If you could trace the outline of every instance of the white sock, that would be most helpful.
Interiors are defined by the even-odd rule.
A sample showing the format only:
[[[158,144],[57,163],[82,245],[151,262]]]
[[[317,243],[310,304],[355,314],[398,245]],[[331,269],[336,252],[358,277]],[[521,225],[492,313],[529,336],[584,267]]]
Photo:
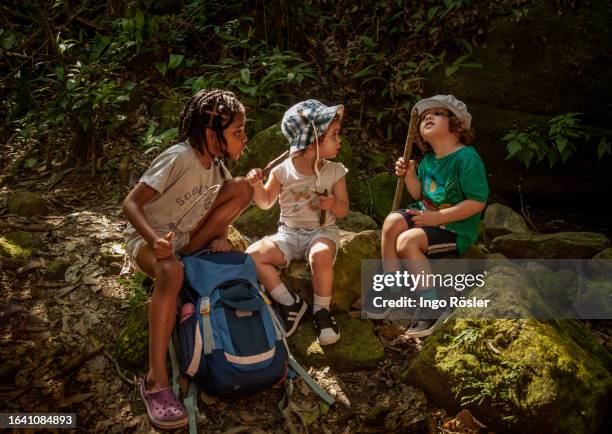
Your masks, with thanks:
[[[319,296],[315,294],[314,296],[313,313],[313,314],[317,312],[319,310],[324,308],[325,309],[329,310],[329,308],[331,301],[331,296],[325,297]]]
[[[284,283],[279,284],[279,285],[270,291],[269,290],[269,295],[277,302],[284,305],[288,306],[292,305],[295,301],[295,299],[291,293],[289,292]]]

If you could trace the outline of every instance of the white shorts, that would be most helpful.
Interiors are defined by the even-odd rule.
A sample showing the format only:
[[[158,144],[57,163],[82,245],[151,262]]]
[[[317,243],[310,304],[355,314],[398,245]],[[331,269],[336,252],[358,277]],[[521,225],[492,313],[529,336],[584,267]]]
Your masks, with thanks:
[[[334,244],[336,248],[334,256],[334,264],[336,259],[340,236],[339,230],[337,226],[333,225],[322,228],[312,229],[291,228],[281,223],[276,234],[263,238],[271,241],[283,252],[286,261],[285,266],[288,266],[292,260],[308,260],[309,252],[315,240],[323,238],[331,240]]]
[[[140,235],[130,236],[126,241],[125,250],[125,260],[124,267],[121,274],[125,274],[129,269],[133,269],[136,271],[142,271],[138,265],[137,259],[140,249],[148,242]],[[174,257],[180,260],[180,256],[176,252],[189,243],[190,239],[189,233],[184,233],[174,237],[172,241]]]

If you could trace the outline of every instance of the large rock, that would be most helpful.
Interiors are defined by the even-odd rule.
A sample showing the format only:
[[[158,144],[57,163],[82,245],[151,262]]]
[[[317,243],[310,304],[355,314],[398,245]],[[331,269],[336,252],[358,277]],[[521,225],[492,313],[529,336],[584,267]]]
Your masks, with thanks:
[[[489,245],[496,237],[509,234],[528,234],[530,232],[523,217],[509,207],[499,203],[495,203],[488,206],[485,211],[483,220],[484,230],[483,239]]]
[[[142,302],[132,306],[129,312],[126,324],[120,332],[114,345],[113,352],[119,363],[126,368],[136,372],[141,372],[145,371],[148,364],[148,302]]]
[[[20,231],[8,233],[1,237],[0,238],[0,255],[15,260],[23,260],[30,257],[34,248],[41,247],[41,241],[34,235],[28,232]]]
[[[461,68],[449,77],[444,74],[444,68],[434,70],[434,75],[426,80],[426,95],[452,93],[466,102],[472,115],[477,135],[476,145],[486,165],[492,193],[510,200],[516,200],[518,184],[523,198],[529,203],[571,203],[575,200],[584,202],[586,196],[595,203],[607,194],[605,185],[609,185],[609,157],[599,162],[596,157],[595,142],[591,149],[583,148],[572,156],[565,167],[560,163],[550,171],[546,161],[531,166],[527,172],[516,160],[505,160],[506,153],[505,144],[501,139],[509,130],[516,128],[523,130],[536,126],[547,132],[547,120],[556,115],[571,112],[583,113],[586,125],[596,130],[605,126],[612,115],[612,108],[609,103],[612,96],[612,82],[609,77],[608,61],[612,44],[612,10],[607,0],[597,0],[572,8],[566,6],[559,9],[554,2],[537,2],[530,5],[527,17],[518,21],[512,13],[492,20],[479,37],[479,42],[468,62],[480,63],[483,68]],[[463,53],[448,53],[454,59]]]
[[[274,206],[266,210],[264,210],[256,206],[253,206],[247,210],[238,218],[234,224],[238,230],[250,237],[261,238],[267,235],[273,234],[277,232],[280,213],[280,208],[277,202]]]
[[[334,268],[334,286],[332,298],[332,309],[336,311],[348,311],[361,294],[361,259],[377,259],[381,258],[380,249],[380,233],[376,231],[364,231],[357,234],[346,232],[342,232],[337,258]],[[290,266],[282,272],[281,278],[289,287],[293,291],[298,293],[311,304],[313,299],[312,278],[309,269],[305,261],[293,261]]]
[[[361,232],[367,230],[377,230],[378,227],[375,221],[369,216],[356,211],[349,211],[348,215],[343,218],[337,220],[337,224],[339,228],[346,231],[355,232]]]
[[[375,334],[373,324],[369,321],[357,319],[351,319],[346,315],[337,315],[336,318],[341,337],[335,345],[321,346],[316,339],[311,321],[307,321],[299,327],[295,334],[288,341],[291,349],[295,356],[305,365],[318,367],[325,366],[330,366],[339,371],[354,371],[375,368],[378,362],[382,360],[385,354],[383,345]]]
[[[239,160],[231,167],[232,176],[245,176],[251,168],[263,168],[271,161],[288,149],[288,143],[281,130],[279,122],[257,133],[253,138],[249,139],[248,144]]]
[[[370,178],[359,182],[358,187],[359,190],[355,202],[356,208],[364,210],[372,215],[376,221],[383,222],[386,216],[391,212],[397,183],[397,177],[385,172],[377,174]],[[404,187],[401,204],[403,208],[414,201]]]
[[[423,348],[403,376],[404,380],[418,386],[438,405],[455,412],[460,405],[469,408],[481,422],[498,432],[585,433],[604,432],[609,400],[612,394],[611,358],[582,323],[572,320],[539,321],[534,319],[478,319],[473,311],[468,313],[466,309],[458,309],[450,319],[439,327],[434,334],[425,341]],[[471,294],[480,298],[491,298],[500,311],[492,317],[503,317],[511,311],[519,317],[525,318],[534,309],[553,314],[556,310],[550,303],[552,295],[547,293],[547,286],[538,286],[532,276],[540,273],[530,273],[513,266],[502,265],[489,270],[484,286]],[[490,310],[482,310],[482,315],[491,314]]]
[[[39,216],[46,215],[48,211],[47,202],[43,197],[35,193],[23,191],[25,192],[16,192],[11,195],[8,200],[8,206],[9,212],[15,214],[26,217]]]
[[[605,235],[591,232],[561,232],[553,234],[512,234],[500,236],[493,240],[491,251],[504,254],[508,258],[573,259],[588,259],[610,246],[610,241]]]

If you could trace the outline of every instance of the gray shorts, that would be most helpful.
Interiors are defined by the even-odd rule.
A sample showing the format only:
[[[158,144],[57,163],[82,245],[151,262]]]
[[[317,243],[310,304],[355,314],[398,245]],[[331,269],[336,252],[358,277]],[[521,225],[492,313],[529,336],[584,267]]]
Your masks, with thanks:
[[[339,228],[335,225],[310,230],[298,228],[290,228],[280,223],[278,232],[273,235],[264,237],[271,241],[283,252],[286,262],[285,266],[288,266],[292,260],[308,260],[309,252],[315,240],[323,238],[331,240],[334,244],[336,248],[334,258],[334,264],[336,259],[340,235]]]
[[[137,258],[140,250],[147,242],[141,235],[136,235],[128,238],[125,245],[125,259],[124,266],[120,274],[128,273],[130,269],[134,269],[136,271],[143,271],[138,267]],[[190,237],[188,233],[175,236],[173,240],[173,249],[174,257],[180,260],[180,256],[176,252],[189,243]]]

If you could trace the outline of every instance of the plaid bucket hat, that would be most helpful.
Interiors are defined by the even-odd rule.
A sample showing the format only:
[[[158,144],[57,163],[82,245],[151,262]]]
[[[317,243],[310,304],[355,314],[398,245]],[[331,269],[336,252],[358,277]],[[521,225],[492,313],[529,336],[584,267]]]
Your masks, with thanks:
[[[300,102],[294,105],[285,112],[281,124],[281,128],[282,132],[289,142],[290,154],[294,153],[305,148],[313,142],[317,138],[321,138],[337,114],[342,117],[344,105],[333,106],[329,107],[314,99],[304,101]]]
[[[452,95],[435,95],[435,96],[418,101],[415,105],[419,116],[428,109],[441,107],[446,109],[453,113],[463,124],[465,129],[470,129],[472,115],[468,112],[466,104]]]

